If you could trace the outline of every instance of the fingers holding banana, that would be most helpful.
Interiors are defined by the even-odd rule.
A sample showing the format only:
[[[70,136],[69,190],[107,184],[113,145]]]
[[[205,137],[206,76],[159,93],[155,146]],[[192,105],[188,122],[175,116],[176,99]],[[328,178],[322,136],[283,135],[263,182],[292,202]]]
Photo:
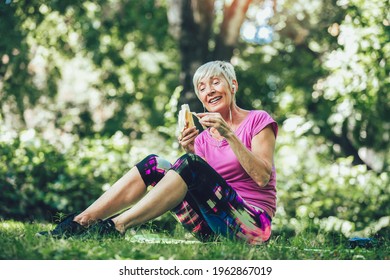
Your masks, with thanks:
[[[181,142],[185,142],[189,140],[194,140],[195,137],[199,134],[199,130],[196,129],[196,127],[193,127],[189,128],[184,128],[183,130],[178,137],[178,141]]]
[[[194,141],[197,136],[198,136],[199,132],[199,130],[194,126],[189,128],[186,126],[182,131],[178,137],[179,144],[183,147],[184,150],[188,152],[194,152]]]
[[[197,115],[201,124],[206,127],[212,127],[216,129],[217,129],[221,136],[227,136],[230,132],[231,134],[231,130],[230,128],[226,122],[219,113],[198,113]]]
[[[218,131],[221,136],[227,137],[233,133],[233,132],[229,126],[226,122],[222,117],[220,113],[198,113],[194,114],[198,119],[201,125],[205,128],[214,128]],[[199,134],[199,130],[192,124],[188,120],[188,118],[183,118],[188,115],[182,114],[180,119],[182,124],[178,126],[183,128],[177,139],[178,139],[179,143],[183,148],[187,152],[194,153],[194,143],[195,139]],[[192,114],[189,114],[191,117],[192,119]]]

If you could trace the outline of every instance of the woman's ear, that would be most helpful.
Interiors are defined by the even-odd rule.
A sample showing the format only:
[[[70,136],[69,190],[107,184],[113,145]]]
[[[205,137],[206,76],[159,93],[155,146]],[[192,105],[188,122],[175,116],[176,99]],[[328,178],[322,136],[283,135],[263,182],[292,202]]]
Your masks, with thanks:
[[[232,88],[232,92],[235,93],[237,92],[238,88],[238,84],[236,80],[232,80],[232,85],[233,83]]]

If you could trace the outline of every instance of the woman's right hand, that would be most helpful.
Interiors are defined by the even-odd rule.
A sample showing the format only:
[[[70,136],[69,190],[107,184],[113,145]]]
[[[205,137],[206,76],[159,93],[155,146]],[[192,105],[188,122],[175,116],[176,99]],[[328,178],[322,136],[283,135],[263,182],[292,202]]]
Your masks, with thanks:
[[[187,128],[187,125],[180,134],[178,138],[179,143],[187,153],[195,153],[194,144],[195,139],[198,135],[199,134],[199,130],[195,127]]]

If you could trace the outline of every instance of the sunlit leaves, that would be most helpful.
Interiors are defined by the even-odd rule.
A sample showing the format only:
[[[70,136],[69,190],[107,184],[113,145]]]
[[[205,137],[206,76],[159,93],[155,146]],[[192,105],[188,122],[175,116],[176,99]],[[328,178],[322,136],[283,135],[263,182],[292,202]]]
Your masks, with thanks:
[[[336,134],[349,138],[358,151],[363,147],[387,153],[389,129],[389,119],[385,112],[390,110],[389,102],[384,101],[389,98],[389,79],[386,75],[387,70],[384,62],[388,57],[388,53],[383,52],[389,44],[384,25],[385,14],[384,1],[338,1],[339,5],[346,9],[346,14],[341,24],[334,23],[329,30],[332,35],[337,37],[339,47],[328,53],[324,54],[324,66],[331,73],[325,79],[321,79],[314,85],[316,98],[320,98],[324,102],[331,102],[334,106],[328,118],[328,123]],[[387,163],[383,162],[379,165],[371,166],[380,171]],[[346,123],[348,127],[344,133],[342,130]],[[365,157],[360,153],[364,160],[370,161],[369,157]]]

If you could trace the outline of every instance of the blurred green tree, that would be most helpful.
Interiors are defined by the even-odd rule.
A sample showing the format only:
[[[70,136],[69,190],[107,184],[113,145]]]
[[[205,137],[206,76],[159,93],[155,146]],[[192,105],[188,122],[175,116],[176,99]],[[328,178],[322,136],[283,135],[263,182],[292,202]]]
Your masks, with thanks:
[[[69,118],[80,126],[70,125],[66,128],[66,132],[75,133],[83,137],[97,132],[109,136],[120,130],[138,139],[143,131],[163,124],[164,104],[168,102],[173,89],[178,85],[178,66],[177,53],[174,40],[167,34],[168,26],[165,5],[157,1],[146,1],[51,1],[47,3],[40,1],[13,1],[10,5],[0,2],[0,13],[1,19],[0,30],[2,37],[0,44],[1,63],[0,67],[1,113],[5,120],[12,119],[14,126],[21,128],[34,126],[38,129],[40,125],[31,125],[27,119],[30,114],[29,110],[42,106],[54,116],[48,122],[55,122],[55,127],[64,130],[64,124],[69,124]],[[79,82],[69,89],[62,86],[64,77],[81,74],[73,71],[84,67],[83,77],[73,77],[86,80],[84,85]],[[66,80],[67,84],[72,86],[73,81]]]

